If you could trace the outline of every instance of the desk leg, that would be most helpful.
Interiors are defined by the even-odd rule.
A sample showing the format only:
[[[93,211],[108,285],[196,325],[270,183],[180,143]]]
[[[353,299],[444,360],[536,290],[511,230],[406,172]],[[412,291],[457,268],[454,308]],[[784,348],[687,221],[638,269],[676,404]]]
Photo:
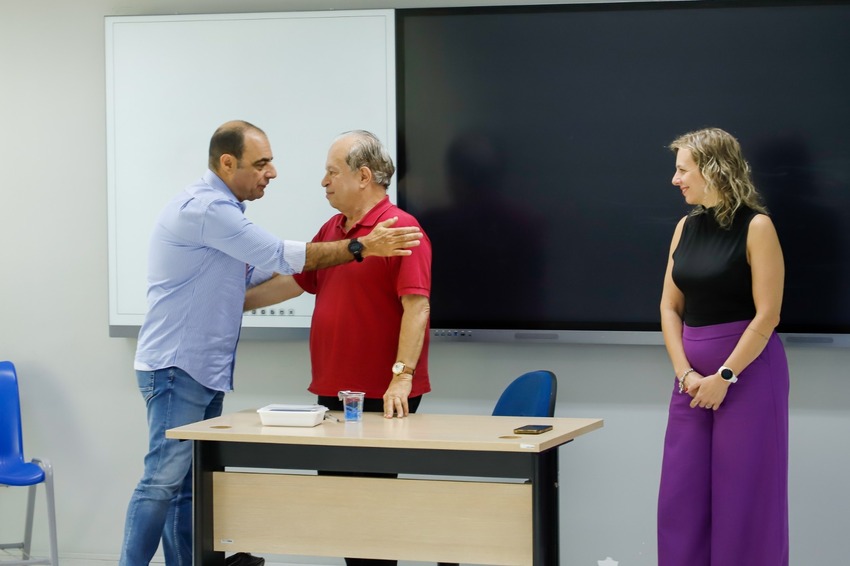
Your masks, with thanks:
[[[223,471],[224,467],[219,460],[216,443],[195,440],[193,450],[193,566],[225,566],[225,552],[214,552],[213,527],[213,484],[212,480],[214,471]]]
[[[558,451],[554,449],[542,453],[535,460],[532,482],[533,512],[533,566],[550,566],[559,565],[559,539],[560,535],[559,520]]]

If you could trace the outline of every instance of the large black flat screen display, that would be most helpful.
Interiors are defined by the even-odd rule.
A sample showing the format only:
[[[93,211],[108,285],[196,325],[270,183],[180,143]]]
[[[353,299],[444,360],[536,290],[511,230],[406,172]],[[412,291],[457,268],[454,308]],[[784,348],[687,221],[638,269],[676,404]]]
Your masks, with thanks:
[[[785,255],[787,275],[780,332],[850,334],[850,52],[850,2],[718,2],[631,3],[498,8],[398,10],[397,17],[399,203],[419,218],[433,243],[432,328],[467,329],[659,331],[658,304],[674,225],[689,209],[672,183],[675,155],[666,148],[678,134],[708,126],[722,127],[739,139],[777,227]]]

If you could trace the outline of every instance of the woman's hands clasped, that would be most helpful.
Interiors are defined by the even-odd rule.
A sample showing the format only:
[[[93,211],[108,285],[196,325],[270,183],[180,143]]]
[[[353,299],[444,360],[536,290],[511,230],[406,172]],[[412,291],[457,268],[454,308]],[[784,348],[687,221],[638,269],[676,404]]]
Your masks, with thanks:
[[[693,371],[688,377],[686,384],[686,391],[692,398],[690,405],[691,408],[703,408],[717,411],[725,399],[730,383],[725,380],[717,373],[707,376],[701,376]]]

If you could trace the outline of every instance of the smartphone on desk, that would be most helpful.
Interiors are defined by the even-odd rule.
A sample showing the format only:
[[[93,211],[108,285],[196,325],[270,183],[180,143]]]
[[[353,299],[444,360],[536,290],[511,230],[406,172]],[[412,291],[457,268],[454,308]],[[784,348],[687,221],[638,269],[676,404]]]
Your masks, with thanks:
[[[537,425],[529,424],[514,429],[514,434],[541,434],[545,432],[551,431],[554,427],[551,425]]]

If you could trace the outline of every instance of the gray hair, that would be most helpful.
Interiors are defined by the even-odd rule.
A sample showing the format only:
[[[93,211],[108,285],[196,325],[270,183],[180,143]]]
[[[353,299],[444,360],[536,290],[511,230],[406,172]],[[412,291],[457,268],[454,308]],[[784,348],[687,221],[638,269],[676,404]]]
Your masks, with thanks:
[[[369,168],[373,175],[375,182],[387,188],[395,171],[395,167],[388,151],[378,138],[370,132],[363,130],[352,130],[339,135],[337,139],[351,136],[355,138],[345,161],[353,172],[364,166]]]

